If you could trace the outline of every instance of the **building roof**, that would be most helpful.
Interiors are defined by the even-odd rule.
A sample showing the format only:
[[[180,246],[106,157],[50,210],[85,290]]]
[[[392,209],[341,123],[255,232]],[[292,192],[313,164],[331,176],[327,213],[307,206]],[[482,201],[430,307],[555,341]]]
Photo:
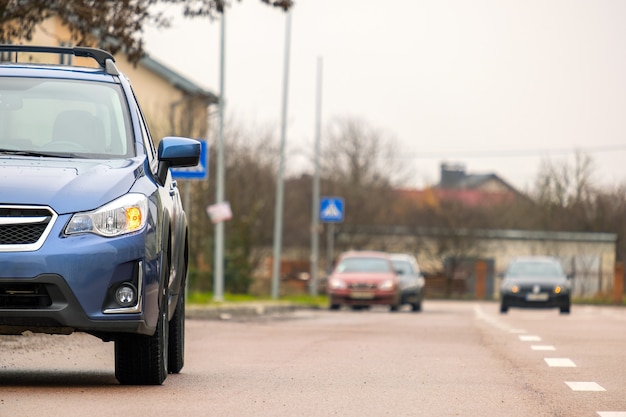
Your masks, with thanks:
[[[511,192],[518,193],[516,189],[496,174],[492,173],[484,174],[470,174],[466,173],[465,165],[457,164],[442,163],[440,169],[440,182],[436,186],[436,188],[443,189],[479,189],[490,182],[498,183],[501,187]]]
[[[215,104],[219,102],[219,97],[186,78],[157,60],[148,56],[146,56],[140,59],[139,64],[155,73],[166,80],[175,87],[183,91],[184,93],[205,98],[207,100],[207,104]]]
[[[457,202],[469,207],[492,206],[496,204],[508,203],[517,198],[529,198],[494,173],[484,174],[467,174],[464,165],[458,164],[441,163],[441,177],[438,184],[421,190],[411,189],[399,189],[395,191],[406,200],[414,203],[435,206],[444,201],[451,202]]]

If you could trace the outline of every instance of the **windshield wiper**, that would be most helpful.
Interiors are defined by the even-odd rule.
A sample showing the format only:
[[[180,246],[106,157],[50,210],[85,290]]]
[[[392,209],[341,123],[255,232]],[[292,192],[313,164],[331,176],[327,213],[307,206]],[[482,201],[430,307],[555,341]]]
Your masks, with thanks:
[[[20,150],[4,149],[0,149],[0,154],[9,155],[40,157],[70,158],[83,158],[85,157],[75,153],[59,152],[51,152],[29,151]]]

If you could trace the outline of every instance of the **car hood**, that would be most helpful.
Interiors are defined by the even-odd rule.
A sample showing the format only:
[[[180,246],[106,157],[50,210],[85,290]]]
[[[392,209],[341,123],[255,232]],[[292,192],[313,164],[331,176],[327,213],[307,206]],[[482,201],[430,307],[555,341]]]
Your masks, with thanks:
[[[90,210],[94,209],[128,192],[138,176],[143,172],[143,158],[135,158],[123,160],[94,160],[39,158],[2,158],[0,162],[0,203],[20,205],[48,205],[59,214]]]

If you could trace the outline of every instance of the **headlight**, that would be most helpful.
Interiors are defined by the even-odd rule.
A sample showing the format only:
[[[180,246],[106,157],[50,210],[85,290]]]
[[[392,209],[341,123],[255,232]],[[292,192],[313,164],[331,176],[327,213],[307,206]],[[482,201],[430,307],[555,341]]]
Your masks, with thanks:
[[[511,285],[510,291],[513,293],[518,293],[519,291],[519,287],[517,285],[513,285],[512,287]]]
[[[379,284],[379,289],[384,290],[389,290],[393,289],[395,285],[394,281],[389,279],[384,281]]]
[[[65,234],[69,235],[85,233],[92,233],[107,237],[112,237],[134,232],[142,229],[145,225],[147,217],[148,205],[146,196],[139,194],[127,194],[93,211],[74,214],[65,229]]]
[[[554,288],[554,293],[557,294],[567,294],[569,291],[569,285],[565,284],[563,285],[558,285],[555,287]]]
[[[346,286],[345,282],[337,278],[333,278],[329,280],[329,287],[332,289],[344,289],[347,287]]]

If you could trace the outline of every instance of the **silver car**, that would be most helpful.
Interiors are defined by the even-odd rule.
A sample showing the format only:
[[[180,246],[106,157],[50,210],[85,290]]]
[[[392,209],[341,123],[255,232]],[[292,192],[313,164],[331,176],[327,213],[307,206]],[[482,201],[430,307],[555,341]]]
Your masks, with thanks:
[[[421,311],[424,292],[425,281],[414,256],[407,254],[401,254],[391,254],[391,261],[400,281],[401,297],[401,305],[410,303],[412,311],[416,312]]]

